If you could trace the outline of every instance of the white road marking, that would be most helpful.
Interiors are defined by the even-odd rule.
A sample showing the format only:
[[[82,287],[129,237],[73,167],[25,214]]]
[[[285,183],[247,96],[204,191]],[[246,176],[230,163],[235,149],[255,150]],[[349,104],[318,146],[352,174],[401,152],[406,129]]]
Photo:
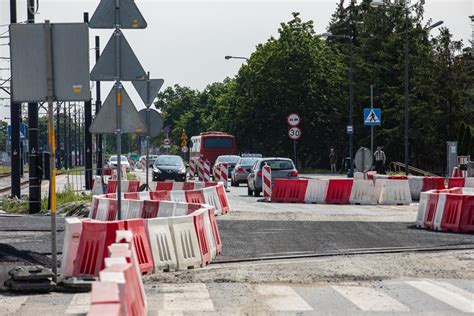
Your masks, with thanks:
[[[397,311],[406,312],[410,311],[410,309],[384,292],[376,290],[372,288],[361,286],[332,286],[332,288],[343,296],[363,311]]]
[[[88,312],[90,305],[90,293],[81,293],[79,294],[75,294],[72,299],[65,313],[68,314],[83,314]]]
[[[427,294],[463,312],[470,313],[474,313],[474,295],[471,293],[460,288],[454,286],[445,282],[440,282],[428,280],[424,280],[420,281],[406,281],[406,283]]]
[[[163,307],[165,312],[168,311],[215,311],[214,305],[210,297],[210,294],[205,284],[195,283],[191,283],[187,284],[163,284]]]
[[[18,296],[8,296],[0,295],[0,306],[2,310],[2,314],[4,312],[8,314],[11,313],[16,313],[26,301],[28,298],[28,296],[22,296],[24,295]]]
[[[313,309],[310,305],[289,286],[263,285],[256,285],[255,288],[257,292],[262,299],[264,303],[268,305],[272,310],[277,311],[312,311]]]

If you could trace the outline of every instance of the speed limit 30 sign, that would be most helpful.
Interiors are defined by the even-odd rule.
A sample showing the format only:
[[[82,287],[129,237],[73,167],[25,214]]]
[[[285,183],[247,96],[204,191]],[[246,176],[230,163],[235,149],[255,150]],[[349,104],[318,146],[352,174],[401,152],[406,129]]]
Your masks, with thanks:
[[[296,127],[291,127],[288,131],[288,136],[293,140],[297,140],[301,137],[302,133],[300,128]]]

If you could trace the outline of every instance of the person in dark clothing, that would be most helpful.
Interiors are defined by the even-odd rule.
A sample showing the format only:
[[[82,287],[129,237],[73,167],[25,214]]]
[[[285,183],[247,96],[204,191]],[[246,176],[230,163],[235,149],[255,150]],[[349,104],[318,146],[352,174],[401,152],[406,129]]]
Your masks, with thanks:
[[[374,153],[375,163],[375,170],[376,170],[378,174],[386,174],[385,169],[386,156],[382,149],[382,146],[378,146],[376,152]]]
[[[337,161],[337,156],[334,150],[334,148],[331,148],[330,151],[329,158],[331,171],[332,173],[336,173],[337,171],[336,165]]]

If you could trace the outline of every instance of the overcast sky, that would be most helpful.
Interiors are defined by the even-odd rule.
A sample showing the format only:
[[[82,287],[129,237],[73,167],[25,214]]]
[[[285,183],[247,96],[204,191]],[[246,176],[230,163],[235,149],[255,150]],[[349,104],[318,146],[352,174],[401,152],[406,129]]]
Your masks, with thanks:
[[[317,32],[324,33],[339,0],[301,0],[297,1],[279,0],[246,0],[238,1],[222,0],[216,1],[186,0],[136,0],[137,4],[148,24],[148,28],[143,30],[124,30],[125,36],[134,50],[144,69],[151,72],[151,78],[163,78],[166,86],[178,84],[202,90],[207,84],[222,80],[226,77],[235,75],[242,61],[237,60],[225,60],[224,55],[247,56],[254,50],[256,45],[265,41],[271,36],[276,35],[280,22],[291,20],[291,12],[300,12],[303,20],[313,20]],[[444,25],[449,28],[456,39],[463,39],[466,45],[471,38],[471,23],[468,17],[473,14],[474,0],[426,0],[425,19],[431,18],[435,22],[443,19]],[[46,18],[54,22],[82,22],[84,12],[90,12],[91,17],[98,4],[98,0],[39,0],[39,10],[35,20],[42,23]],[[0,25],[9,24],[9,0],[0,0]],[[91,30],[91,46],[94,45],[94,35],[100,35],[102,50],[110,37],[112,30]],[[18,21],[26,20],[26,0],[18,0]],[[142,105],[131,85],[125,86],[139,109]],[[105,84],[102,93],[104,99],[111,85]],[[1,56],[8,54],[8,46],[1,46]],[[3,107],[0,111],[1,119],[9,112]],[[91,68],[94,63],[93,51],[91,51]],[[0,78],[6,77],[7,73],[0,71]],[[6,62],[0,62],[0,68],[6,67]],[[7,27],[1,26],[0,33],[6,31]],[[433,35],[437,34],[438,30],[433,30]],[[2,39],[1,44],[7,43]]]

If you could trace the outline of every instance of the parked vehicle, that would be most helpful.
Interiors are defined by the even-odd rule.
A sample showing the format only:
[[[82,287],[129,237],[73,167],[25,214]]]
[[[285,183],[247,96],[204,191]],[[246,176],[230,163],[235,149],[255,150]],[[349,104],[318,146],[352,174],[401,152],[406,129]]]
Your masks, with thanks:
[[[108,167],[111,168],[117,168],[118,162],[117,155],[114,155],[110,157],[108,161]],[[120,165],[122,165],[126,167],[127,172],[130,172],[131,168],[131,167],[126,156],[121,156],[121,157]]]
[[[259,196],[262,190],[262,169],[265,164],[269,165],[271,169],[272,180],[277,178],[292,179],[298,179],[298,172],[296,169],[292,160],[288,158],[273,157],[271,158],[262,158],[257,160],[253,166],[248,176],[248,194],[250,197],[253,193],[255,196]]]
[[[232,170],[231,177],[231,186],[239,186],[240,183],[248,183],[247,179],[252,167],[254,164],[259,158],[253,157],[241,157],[237,162],[234,169]]]
[[[190,153],[190,157],[194,159],[200,159],[210,161],[212,166],[218,157],[222,155],[236,155],[237,151],[237,147],[236,143],[235,136],[231,135],[221,132],[206,132],[199,135],[191,137],[192,145]]]
[[[152,175],[153,181],[162,181],[166,180],[185,181],[186,177],[186,169],[182,159],[180,156],[172,155],[160,155],[154,162]]]
[[[227,163],[228,167],[228,178],[232,177],[231,176],[231,172],[233,171],[236,164],[240,157],[236,155],[222,155],[217,158],[214,164],[213,171],[213,175],[215,175],[215,171],[217,166],[222,163]]]

